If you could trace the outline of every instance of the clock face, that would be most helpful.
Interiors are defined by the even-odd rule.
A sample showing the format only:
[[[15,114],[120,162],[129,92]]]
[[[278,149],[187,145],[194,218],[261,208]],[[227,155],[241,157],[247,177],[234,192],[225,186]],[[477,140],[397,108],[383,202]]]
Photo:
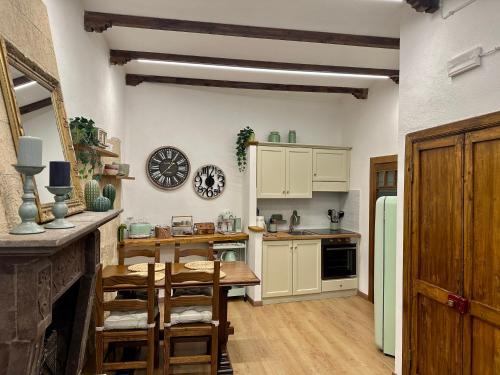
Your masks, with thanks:
[[[170,190],[178,188],[183,185],[190,173],[190,164],[185,154],[175,147],[167,146],[159,148],[152,152],[147,161],[146,170],[149,178],[156,187],[166,190]]]
[[[196,193],[201,197],[205,199],[214,199],[221,195],[224,189],[226,181],[224,172],[218,167],[214,165],[206,165],[201,167],[197,170],[193,180],[194,188]]]

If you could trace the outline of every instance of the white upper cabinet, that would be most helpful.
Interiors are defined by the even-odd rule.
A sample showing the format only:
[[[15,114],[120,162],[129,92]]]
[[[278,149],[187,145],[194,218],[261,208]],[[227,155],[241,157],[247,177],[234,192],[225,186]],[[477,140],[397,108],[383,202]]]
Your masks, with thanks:
[[[307,148],[286,148],[286,198],[312,198],[312,150]]]
[[[282,147],[278,147],[258,146],[257,165],[257,198],[286,198],[286,150]]]
[[[267,143],[258,146],[257,161],[257,198],[312,198],[312,191],[342,192],[349,191],[350,148],[343,148],[310,146],[274,145]]]
[[[350,151],[345,149],[313,149],[313,191],[348,191],[349,187],[349,179]]]

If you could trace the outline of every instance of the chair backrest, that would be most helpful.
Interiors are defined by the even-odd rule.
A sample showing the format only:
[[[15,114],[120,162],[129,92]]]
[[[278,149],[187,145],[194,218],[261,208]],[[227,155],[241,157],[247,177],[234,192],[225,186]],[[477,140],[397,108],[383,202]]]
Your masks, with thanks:
[[[213,242],[209,242],[209,248],[191,249],[181,249],[179,243],[175,243],[174,263],[180,263],[180,258],[191,256],[197,256],[202,257],[206,260],[214,260],[213,246]]]
[[[215,261],[213,273],[201,271],[195,272],[188,270],[173,274],[172,271],[172,263],[165,263],[165,287],[164,310],[164,322],[167,327],[170,324],[171,308],[175,307],[198,306],[212,306],[212,321],[218,321],[219,317],[220,261]],[[212,286],[212,296],[200,295],[183,295],[176,297],[171,296],[172,286],[178,288],[181,283],[186,285],[186,287],[200,286],[200,284],[207,286]]]
[[[98,265],[96,284],[96,300],[95,304],[96,312],[96,327],[104,327],[104,316],[106,311],[112,312],[115,311],[147,311],[147,320],[148,324],[153,324],[155,317],[154,311],[155,297],[155,264],[149,263],[147,275],[125,275],[115,276],[103,279],[102,274],[102,264]],[[104,301],[104,289],[107,292],[127,290],[147,290],[147,300],[133,299],[116,299],[109,301]]]
[[[118,245],[119,265],[124,265],[125,259],[129,258],[138,257],[144,257],[153,258],[156,263],[160,262],[160,243],[156,243],[153,245],[143,245],[139,244],[127,245]]]

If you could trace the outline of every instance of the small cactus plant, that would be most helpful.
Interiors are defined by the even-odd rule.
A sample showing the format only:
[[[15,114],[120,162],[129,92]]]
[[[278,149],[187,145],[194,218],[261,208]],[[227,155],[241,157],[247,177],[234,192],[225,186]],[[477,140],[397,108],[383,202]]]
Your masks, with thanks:
[[[107,198],[103,196],[99,196],[93,203],[93,210],[97,212],[104,212],[109,210],[111,205],[111,201]]]
[[[86,182],[84,190],[85,200],[87,210],[92,211],[94,210],[93,205],[94,201],[100,196],[100,189],[99,182],[95,180],[91,180]]]
[[[116,191],[115,187],[111,184],[108,184],[104,186],[103,191],[103,196],[109,199],[110,201],[110,209],[113,209],[114,207],[114,203],[116,195]]]

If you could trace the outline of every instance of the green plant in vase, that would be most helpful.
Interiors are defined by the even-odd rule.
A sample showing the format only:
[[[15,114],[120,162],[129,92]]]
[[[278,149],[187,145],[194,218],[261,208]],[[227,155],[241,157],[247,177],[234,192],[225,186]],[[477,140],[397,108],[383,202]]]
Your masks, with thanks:
[[[69,123],[73,144],[79,145],[90,146],[84,150],[78,150],[76,153],[76,157],[79,164],[79,174],[82,179],[93,178],[96,167],[100,169],[102,165],[100,156],[97,151],[93,150],[91,146],[99,146],[98,137],[98,130],[93,120],[82,117],[76,117],[70,119]],[[97,175],[97,179],[99,179],[100,175]]]
[[[248,126],[242,129],[241,129],[237,136],[236,145],[236,154],[238,167],[240,172],[244,172],[246,168],[247,162],[247,142],[255,140],[255,134],[253,130]]]

